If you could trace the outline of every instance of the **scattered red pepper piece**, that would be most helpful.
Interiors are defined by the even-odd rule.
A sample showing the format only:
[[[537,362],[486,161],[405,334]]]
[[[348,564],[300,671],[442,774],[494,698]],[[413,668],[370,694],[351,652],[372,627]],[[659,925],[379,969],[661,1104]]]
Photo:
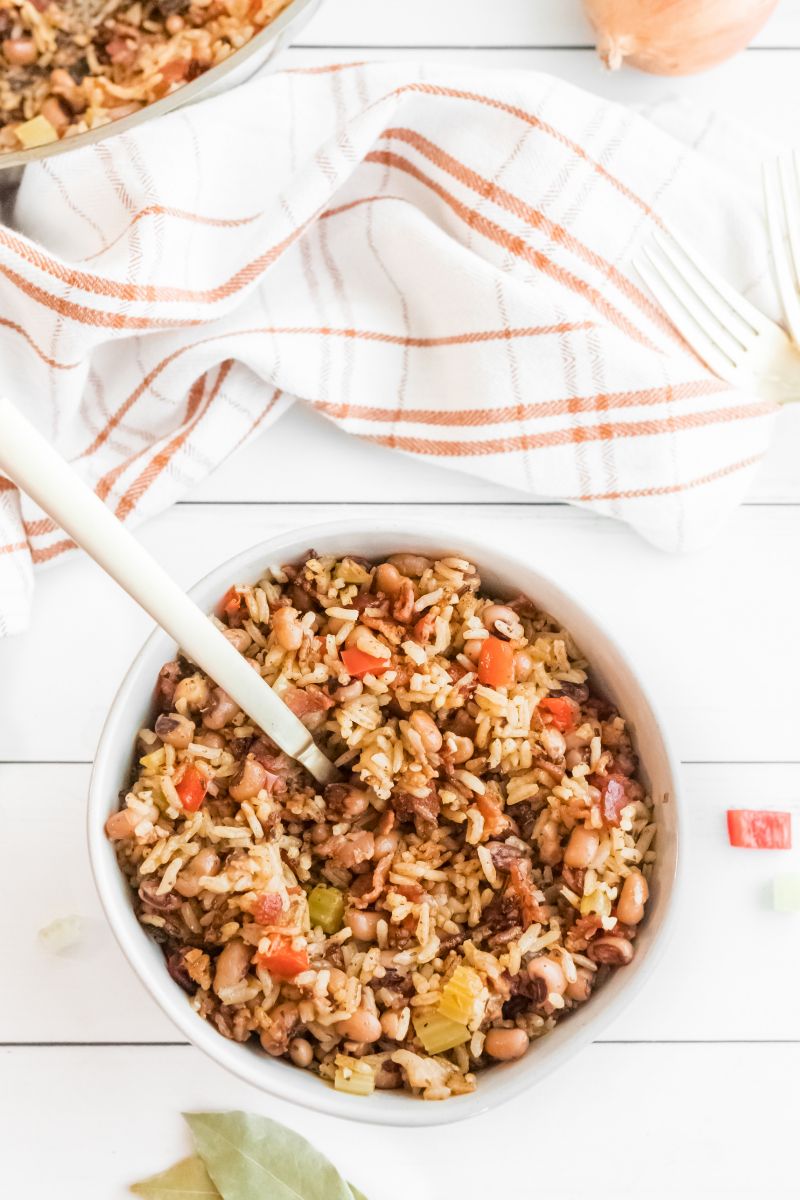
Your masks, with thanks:
[[[575,727],[576,704],[567,697],[547,697],[539,701],[538,708],[551,716],[551,723],[562,733],[571,732]]]
[[[176,783],[176,790],[182,806],[186,812],[196,812],[200,807],[207,791],[207,780],[193,765],[189,764],[184,769],[180,778]]]
[[[791,814],[787,812],[760,810],[728,810],[727,815],[728,834],[731,846],[745,848],[772,849],[791,849]]]
[[[269,952],[265,953],[259,953],[256,957],[257,964],[279,978],[291,978],[309,968],[309,961],[307,948],[296,949],[292,944],[292,939],[288,937],[274,937]]]
[[[379,675],[389,668],[390,659],[382,659],[368,654],[356,648],[346,648],[341,651],[341,658],[344,666],[350,676],[354,678],[360,678],[367,674]]]
[[[478,677],[480,683],[494,688],[508,686],[513,682],[513,663],[514,651],[510,643],[495,637],[491,636],[484,640],[481,650],[478,666]]]

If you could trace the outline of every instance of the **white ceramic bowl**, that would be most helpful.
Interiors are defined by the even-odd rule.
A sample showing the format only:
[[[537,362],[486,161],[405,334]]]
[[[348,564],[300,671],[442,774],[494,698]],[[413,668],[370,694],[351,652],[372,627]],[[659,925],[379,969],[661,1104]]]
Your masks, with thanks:
[[[101,735],[90,785],[88,831],[91,862],[103,907],[124,955],[159,1005],[190,1041],[242,1079],[283,1099],[336,1116],[380,1124],[427,1127],[476,1115],[529,1089],[594,1038],[623,1009],[650,972],[664,940],[676,883],[678,816],[677,781],[673,763],[653,707],[621,651],[574,598],[532,567],[451,530],[388,523],[378,530],[368,521],[349,521],[292,531],[253,547],[216,568],[192,589],[192,596],[209,611],[231,583],[255,580],[266,566],[291,561],[313,546],[318,552],[351,553],[373,558],[400,551],[415,551],[429,555],[458,554],[473,560],[479,567],[486,590],[501,597],[525,593],[569,629],[590,662],[595,683],[619,706],[632,732],[644,774],[656,803],[659,832],[648,915],[637,939],[634,963],[615,972],[590,1000],[534,1045],[522,1059],[481,1072],[476,1092],[437,1103],[422,1102],[400,1092],[378,1092],[365,1099],[337,1093],[313,1075],[265,1055],[258,1047],[230,1042],[191,1010],[187,996],[168,975],[161,951],[135,918],[130,890],[104,832],[105,819],[117,808],[119,790],[127,786],[135,736],[151,715],[154,682],[161,665],[175,654],[176,646],[163,631],[154,631],[133,663],[115,699]]]

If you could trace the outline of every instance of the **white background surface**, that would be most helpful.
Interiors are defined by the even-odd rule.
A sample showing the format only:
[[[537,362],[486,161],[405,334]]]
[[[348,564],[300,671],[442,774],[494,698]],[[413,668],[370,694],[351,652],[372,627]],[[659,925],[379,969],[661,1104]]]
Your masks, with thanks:
[[[684,768],[686,897],[674,939],[650,984],[604,1036],[535,1094],[475,1122],[425,1133],[360,1128],[282,1105],[237,1082],[184,1043],[137,983],[105,927],[90,881],[82,816],[91,759],[104,713],[127,665],[148,631],[148,622],[91,564],[77,560],[39,578],[32,632],[0,646],[0,802],[3,874],[0,938],[0,1194],[16,1200],[118,1200],[128,1182],[160,1169],[188,1150],[181,1109],[243,1107],[279,1118],[313,1139],[372,1200],[470,1200],[491,1196],[657,1200],[717,1196],[778,1200],[797,1196],[797,1081],[800,1070],[800,920],[770,911],[770,879],[781,870],[800,870],[800,852],[752,854],[727,847],[724,813],[729,806],[775,806],[800,814],[798,551],[800,546],[800,408],[785,412],[776,442],[748,501],[713,548],[693,557],[667,558],[612,522],[561,505],[544,503],[361,445],[299,409],[229,462],[190,499],[141,530],[142,541],[187,585],[222,559],[279,530],[358,512],[375,517],[421,515],[499,541],[573,588],[624,643],[660,702]],[[791,141],[800,109],[800,3],[785,0],[752,49],[713,73],[683,80],[601,72],[577,0],[329,0],[287,59],[294,65],[405,55],[548,71],[622,102],[651,105],[675,96],[740,116],[777,140]],[[55,958],[39,947],[36,930],[67,913],[85,918],[85,938],[73,952]],[[286,464],[301,445],[308,466],[300,475]]]

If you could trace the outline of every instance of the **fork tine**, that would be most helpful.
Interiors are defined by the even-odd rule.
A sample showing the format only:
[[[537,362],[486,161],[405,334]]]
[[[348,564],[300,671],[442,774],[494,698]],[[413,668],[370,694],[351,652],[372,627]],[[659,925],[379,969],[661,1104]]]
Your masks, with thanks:
[[[633,265],[666,314],[678,330],[710,369],[721,378],[731,381],[734,373],[733,364],[713,343],[675,296],[663,279],[652,259],[641,254],[633,260]]]
[[[776,161],[764,162],[763,169],[764,193],[768,228],[775,278],[787,321],[793,337],[796,342],[800,341],[800,301],[789,264],[781,218],[782,205],[777,166]]]
[[[673,227],[667,225],[667,233],[680,248],[690,263],[694,265],[697,271],[739,317],[756,332],[765,332],[773,328],[773,323],[752,304],[743,297],[701,256],[695,251]]]
[[[690,256],[687,250],[677,243],[673,243],[655,231],[653,237],[654,242],[687,286],[710,312],[722,328],[744,348],[748,348],[759,334],[723,301],[713,285],[713,278],[709,279],[704,270],[699,265],[694,255]]]
[[[672,256],[659,245],[656,250],[646,246],[642,248],[659,273],[664,282],[706,335],[724,354],[735,367],[745,352],[745,348],[735,339],[709,309],[694,287],[692,280],[687,278],[676,266]]]

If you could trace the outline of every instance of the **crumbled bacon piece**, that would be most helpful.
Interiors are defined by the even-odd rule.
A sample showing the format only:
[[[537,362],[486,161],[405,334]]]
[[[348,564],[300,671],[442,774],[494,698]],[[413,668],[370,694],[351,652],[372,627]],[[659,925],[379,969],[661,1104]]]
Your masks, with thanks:
[[[334,705],[333,699],[320,690],[314,690],[310,688],[302,689],[291,686],[286,689],[282,697],[285,703],[296,716],[302,719],[305,715],[326,711]]]
[[[389,853],[378,860],[371,877],[367,875],[358,877],[351,886],[349,894],[354,907],[363,908],[368,907],[380,898],[386,885],[394,855],[393,853]]]
[[[487,792],[478,798],[476,806],[484,819],[484,834],[490,839],[498,836],[507,829],[510,823],[509,819],[504,812],[497,798],[490,793],[487,786]]]
[[[619,826],[622,810],[628,805],[643,798],[644,792],[638,781],[634,780],[623,774],[615,773],[606,776],[596,775],[589,776],[589,783],[598,788],[601,793],[601,809],[604,822],[609,826]]]
[[[283,910],[283,902],[281,896],[276,893],[269,892],[258,895],[253,903],[250,911],[253,918],[259,925],[268,925],[277,921]]]
[[[434,631],[436,618],[434,613],[430,609],[417,620],[413,627],[413,640],[422,645],[426,645],[430,641]]]
[[[525,856],[525,852],[519,846],[500,841],[490,841],[485,845],[491,856],[494,867],[499,870],[506,871],[510,870],[512,863]]]
[[[435,824],[441,809],[441,802],[438,794],[435,789],[430,788],[425,796],[416,796],[408,792],[398,791],[393,793],[391,801],[394,812],[399,822],[408,822],[416,818],[428,824]]]
[[[570,952],[583,952],[602,927],[602,922],[596,914],[588,914],[579,917],[567,932],[565,938],[565,947]]]
[[[521,858],[511,863],[510,868],[510,878],[508,889],[519,901],[523,925],[527,926],[535,922],[543,923],[549,919],[550,911],[544,900],[544,894],[535,888],[532,878],[532,866],[530,860],[526,858]]]
[[[414,586],[411,579],[404,577],[397,595],[392,605],[392,615],[394,620],[404,625],[410,623],[414,614],[415,595]]]

